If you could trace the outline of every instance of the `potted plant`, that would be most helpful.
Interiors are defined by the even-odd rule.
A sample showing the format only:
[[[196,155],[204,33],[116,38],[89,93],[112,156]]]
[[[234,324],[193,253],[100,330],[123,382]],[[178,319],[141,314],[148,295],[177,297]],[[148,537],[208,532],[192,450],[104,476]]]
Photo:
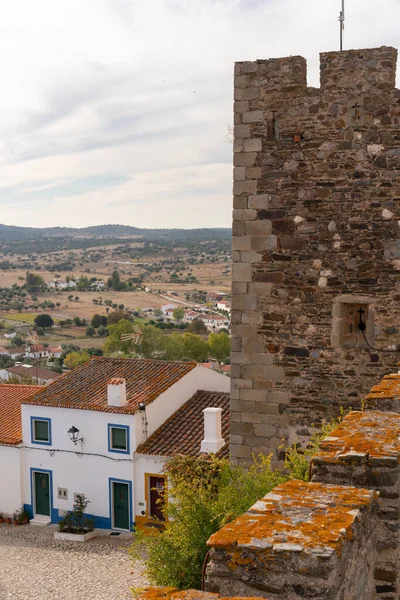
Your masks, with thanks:
[[[4,520],[4,516],[1,512],[0,515],[0,524],[4,523],[5,519]]]
[[[87,517],[85,511],[90,501],[82,494],[77,494],[72,511],[68,511],[62,520],[58,524],[60,529],[54,533],[54,537],[56,540],[69,541],[78,541],[83,542],[96,536],[97,533],[94,529],[94,520]]]
[[[29,523],[29,516],[26,510],[22,507],[16,511],[15,512],[13,516],[14,525],[20,525]]]
[[[7,525],[8,524],[11,524],[12,521],[10,517],[6,517],[5,521]]]

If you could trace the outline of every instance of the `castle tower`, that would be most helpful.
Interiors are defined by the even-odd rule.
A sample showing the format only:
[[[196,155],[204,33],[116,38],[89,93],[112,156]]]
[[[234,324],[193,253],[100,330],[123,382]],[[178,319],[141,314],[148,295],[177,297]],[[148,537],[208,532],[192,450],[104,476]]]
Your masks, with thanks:
[[[361,398],[383,374],[396,371],[400,354],[389,350],[400,344],[400,91],[395,89],[397,50],[388,47],[321,54],[321,89],[307,88],[305,59],[299,56],[235,64],[233,257],[231,435],[231,461],[249,464],[252,453],[272,453],[280,459],[280,446],[307,439],[316,423],[339,413],[340,408],[359,407]]]

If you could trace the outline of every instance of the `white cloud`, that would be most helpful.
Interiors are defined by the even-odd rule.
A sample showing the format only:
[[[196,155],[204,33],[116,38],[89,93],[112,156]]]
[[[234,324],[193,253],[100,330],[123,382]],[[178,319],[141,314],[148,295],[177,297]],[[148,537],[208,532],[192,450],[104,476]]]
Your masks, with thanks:
[[[309,84],[318,85],[318,52],[337,48],[339,0],[147,0],[37,0],[0,0],[0,85],[0,222],[27,225],[86,225],[111,221],[141,226],[229,226],[231,209],[231,148],[224,140],[232,109],[232,74],[234,61],[300,54],[308,58]],[[347,0],[345,43],[349,47],[399,46],[400,3],[396,0],[379,1]]]

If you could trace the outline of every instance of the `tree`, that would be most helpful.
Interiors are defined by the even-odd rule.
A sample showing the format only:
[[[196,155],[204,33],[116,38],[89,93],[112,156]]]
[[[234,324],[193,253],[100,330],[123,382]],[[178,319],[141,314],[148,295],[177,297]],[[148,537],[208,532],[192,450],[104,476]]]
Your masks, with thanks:
[[[208,342],[211,354],[216,360],[220,361],[224,361],[228,359],[230,355],[230,336],[225,333],[222,332],[218,333],[210,333],[208,338]]]
[[[188,328],[188,331],[192,333],[199,334],[204,334],[208,333],[207,327],[206,326],[203,320],[198,318],[195,318],[190,324]]]
[[[159,308],[155,308],[157,309],[154,309],[153,313],[155,317],[159,318],[163,317],[163,313],[161,309]]]
[[[108,314],[107,319],[107,325],[111,325],[116,323],[123,319],[128,321],[131,320],[131,316],[129,313],[122,311],[116,311]]]
[[[183,308],[182,307],[178,307],[173,310],[173,319],[179,322],[184,318],[185,313]]]
[[[90,360],[90,356],[87,352],[83,351],[77,352],[72,352],[66,355],[64,362],[65,366],[70,369],[74,369],[79,366]]]
[[[96,329],[102,325],[103,324],[103,320],[101,315],[97,313],[95,314],[94,314],[91,320],[91,326]]]
[[[45,281],[44,281],[43,277],[34,273],[27,271],[26,276],[26,288],[29,293],[37,293],[43,291],[46,287]]]
[[[107,336],[108,332],[107,327],[104,325],[100,325],[100,326],[97,331],[97,332],[100,337],[104,337]]]
[[[35,317],[34,321],[36,326],[44,329],[48,327],[52,327],[54,324],[53,318],[49,315],[44,313],[45,314],[40,314]]]
[[[184,352],[183,336],[175,332],[164,336],[165,339],[164,344],[165,348],[164,355],[165,360],[180,360],[183,358]]]
[[[89,337],[93,337],[95,335],[96,331],[94,327],[90,325],[86,329],[86,335]]]
[[[186,332],[183,336],[184,357],[188,358],[197,362],[203,362],[207,359],[209,352],[209,348],[207,343],[201,337],[194,334]]]
[[[121,281],[119,273],[117,270],[114,270],[112,274],[111,278],[108,279],[107,286],[110,289],[117,291],[123,290],[125,288],[125,284]]]
[[[116,352],[121,352],[127,355],[133,353],[135,347],[131,339],[125,340],[121,339],[125,335],[134,333],[134,328],[132,323],[126,319],[121,319],[116,323],[109,325],[107,328],[109,334],[104,343],[104,354],[109,355]]]

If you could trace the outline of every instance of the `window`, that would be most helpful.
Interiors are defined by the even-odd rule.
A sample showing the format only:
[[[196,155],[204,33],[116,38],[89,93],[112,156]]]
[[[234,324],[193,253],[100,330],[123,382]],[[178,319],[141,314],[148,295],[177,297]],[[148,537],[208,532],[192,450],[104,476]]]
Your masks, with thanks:
[[[31,417],[31,443],[36,444],[51,445],[51,420],[47,418],[37,417]]]
[[[339,297],[334,301],[332,314],[333,318],[332,325],[332,347],[367,348],[369,344],[373,344],[375,335],[375,313],[373,299],[359,296],[344,295]]]
[[[111,452],[116,452],[120,453],[129,454],[130,450],[129,445],[129,426],[120,425],[108,424],[108,450]]]

